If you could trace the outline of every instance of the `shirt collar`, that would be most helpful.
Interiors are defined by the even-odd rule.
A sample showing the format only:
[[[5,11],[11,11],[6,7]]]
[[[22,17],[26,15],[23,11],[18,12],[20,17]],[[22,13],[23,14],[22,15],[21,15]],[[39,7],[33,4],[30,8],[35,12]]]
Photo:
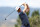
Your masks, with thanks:
[[[17,13],[19,14],[23,11],[19,12]]]

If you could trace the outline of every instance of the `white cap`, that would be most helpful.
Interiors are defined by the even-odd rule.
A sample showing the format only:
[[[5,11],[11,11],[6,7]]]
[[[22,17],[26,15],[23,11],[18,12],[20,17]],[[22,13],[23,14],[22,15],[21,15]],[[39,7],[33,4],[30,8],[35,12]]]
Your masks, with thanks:
[[[16,7],[15,9],[17,10],[21,7]]]

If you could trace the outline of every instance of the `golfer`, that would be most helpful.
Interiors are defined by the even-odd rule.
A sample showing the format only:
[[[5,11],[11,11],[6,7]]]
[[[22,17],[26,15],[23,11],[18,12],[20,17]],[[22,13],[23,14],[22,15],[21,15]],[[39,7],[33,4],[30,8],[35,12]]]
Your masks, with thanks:
[[[24,10],[22,11],[20,7],[16,7],[16,9],[22,22],[22,26],[20,27],[30,27],[30,25],[28,19],[28,15],[27,17],[26,12],[30,11],[29,10],[29,8],[27,4],[25,3],[21,4],[24,6]]]

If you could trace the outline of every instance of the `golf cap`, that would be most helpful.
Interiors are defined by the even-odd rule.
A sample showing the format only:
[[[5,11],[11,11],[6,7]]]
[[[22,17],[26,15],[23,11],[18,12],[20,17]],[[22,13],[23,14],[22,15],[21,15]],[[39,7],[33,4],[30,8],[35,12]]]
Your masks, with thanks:
[[[15,9],[17,10],[21,7],[16,7]]]

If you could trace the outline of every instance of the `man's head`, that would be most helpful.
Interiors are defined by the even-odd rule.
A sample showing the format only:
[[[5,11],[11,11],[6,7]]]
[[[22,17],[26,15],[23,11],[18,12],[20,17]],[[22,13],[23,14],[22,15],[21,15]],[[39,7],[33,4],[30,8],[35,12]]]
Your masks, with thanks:
[[[16,7],[17,12],[21,12],[21,8],[20,7]]]

